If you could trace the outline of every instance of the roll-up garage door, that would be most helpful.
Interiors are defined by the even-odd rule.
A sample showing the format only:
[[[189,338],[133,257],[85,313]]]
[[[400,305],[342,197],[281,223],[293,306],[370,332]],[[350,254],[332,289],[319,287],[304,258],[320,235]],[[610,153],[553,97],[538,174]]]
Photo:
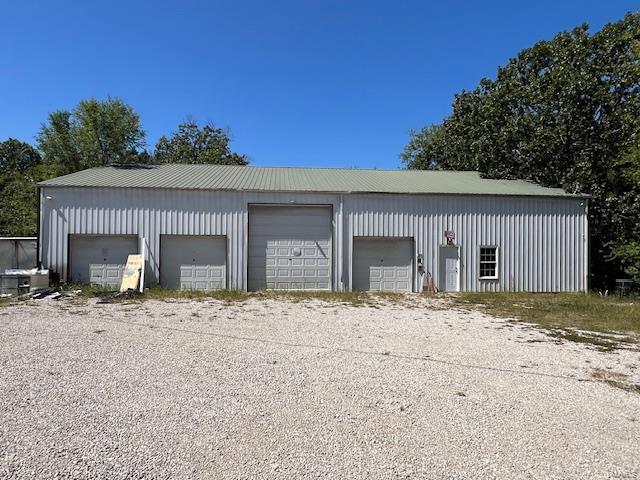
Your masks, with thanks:
[[[331,207],[316,206],[255,206],[249,208],[249,251],[248,286],[249,290],[271,289],[331,290]]]
[[[106,286],[120,286],[122,274],[127,261],[128,255],[138,253],[138,236],[92,235],[70,235],[69,246],[69,257],[70,261],[69,274],[71,281],[75,282],[96,284]]]
[[[160,281],[162,286],[172,289],[209,291],[226,288],[226,237],[214,236],[166,235],[161,235],[160,254]]]
[[[393,238],[353,237],[353,290],[393,291],[412,291],[412,275],[413,243],[411,238]]]

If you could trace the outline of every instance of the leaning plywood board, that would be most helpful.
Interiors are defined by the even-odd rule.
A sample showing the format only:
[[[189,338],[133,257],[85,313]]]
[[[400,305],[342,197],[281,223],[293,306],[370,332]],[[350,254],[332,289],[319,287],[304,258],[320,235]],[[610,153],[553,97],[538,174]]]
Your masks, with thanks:
[[[127,259],[127,263],[123,272],[122,281],[120,288],[120,293],[131,289],[137,289],[139,283],[142,264],[142,255],[138,254],[130,254]]]

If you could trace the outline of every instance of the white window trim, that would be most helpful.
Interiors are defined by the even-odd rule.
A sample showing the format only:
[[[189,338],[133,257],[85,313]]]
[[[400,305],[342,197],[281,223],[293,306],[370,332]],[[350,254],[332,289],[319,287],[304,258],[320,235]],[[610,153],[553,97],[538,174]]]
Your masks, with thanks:
[[[478,276],[479,280],[499,280],[499,263],[500,259],[499,248],[497,245],[480,245],[478,248]],[[481,267],[480,269],[482,263],[481,258],[481,249],[485,249],[490,248],[495,249],[495,276],[482,276],[481,273]],[[488,261],[484,263],[489,263]]]

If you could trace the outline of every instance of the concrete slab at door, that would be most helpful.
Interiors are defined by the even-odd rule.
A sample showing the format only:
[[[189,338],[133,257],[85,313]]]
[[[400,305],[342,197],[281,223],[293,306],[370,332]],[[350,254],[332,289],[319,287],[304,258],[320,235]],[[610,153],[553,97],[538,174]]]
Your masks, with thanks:
[[[129,254],[138,254],[138,236],[94,235],[70,235],[69,244],[69,279],[74,282],[96,284],[106,286],[120,287],[123,271]]]
[[[439,272],[438,287],[441,291],[452,292],[456,292],[460,290],[459,254],[459,250],[457,246],[440,246],[439,251]]]
[[[211,291],[226,288],[226,237],[216,236],[166,235],[161,235],[160,256],[160,281],[162,286],[170,289]]]
[[[403,238],[353,237],[353,290],[389,291],[412,291],[413,256],[413,239]]]
[[[249,241],[248,288],[253,291],[263,289],[308,290],[331,290],[331,208],[322,206],[269,206],[251,205],[249,211]]]

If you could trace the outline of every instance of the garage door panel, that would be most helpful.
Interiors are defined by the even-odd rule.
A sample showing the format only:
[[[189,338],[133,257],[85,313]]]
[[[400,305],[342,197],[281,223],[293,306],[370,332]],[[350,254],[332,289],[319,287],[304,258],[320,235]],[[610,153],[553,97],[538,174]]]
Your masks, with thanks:
[[[267,219],[252,221],[252,225],[259,228],[262,227],[277,227],[280,232],[289,233],[299,233],[297,227],[301,224],[308,224],[308,226],[305,231],[309,232],[320,233],[324,232],[324,225],[310,224],[306,221],[310,219],[315,219],[320,222],[324,220],[324,214],[319,216],[314,215],[295,217],[293,216],[280,218],[274,217]],[[276,207],[262,208],[261,206],[260,210],[268,211],[269,209],[272,212],[274,208],[315,208],[313,207]],[[310,236],[305,236],[306,239],[310,239]],[[258,210],[257,207],[254,211]]]
[[[330,289],[331,225],[331,210],[327,207],[251,206],[249,216],[249,255],[248,282],[250,291],[265,288],[292,289]]]
[[[160,270],[161,284],[166,288],[188,290],[212,291],[226,288],[226,237],[216,236],[161,235],[161,251]]]
[[[69,259],[70,263],[69,274],[70,280],[75,282],[96,284],[111,287],[116,287],[120,285],[127,259],[129,254],[134,254],[138,252],[138,240],[137,236],[123,235],[124,236],[74,234],[69,237]]]
[[[302,221],[306,218],[315,217],[324,218],[327,213],[323,210],[327,207],[319,206],[286,206],[277,205],[269,206],[251,205],[254,210],[262,209],[262,211],[269,211],[269,216],[262,216],[253,220],[251,224],[258,225],[274,225],[291,226],[296,224],[292,220]],[[311,225],[316,227],[318,225]],[[306,211],[302,209],[308,209]]]
[[[413,239],[401,238],[355,237],[353,244],[353,289],[358,290],[411,291],[413,267]]]

